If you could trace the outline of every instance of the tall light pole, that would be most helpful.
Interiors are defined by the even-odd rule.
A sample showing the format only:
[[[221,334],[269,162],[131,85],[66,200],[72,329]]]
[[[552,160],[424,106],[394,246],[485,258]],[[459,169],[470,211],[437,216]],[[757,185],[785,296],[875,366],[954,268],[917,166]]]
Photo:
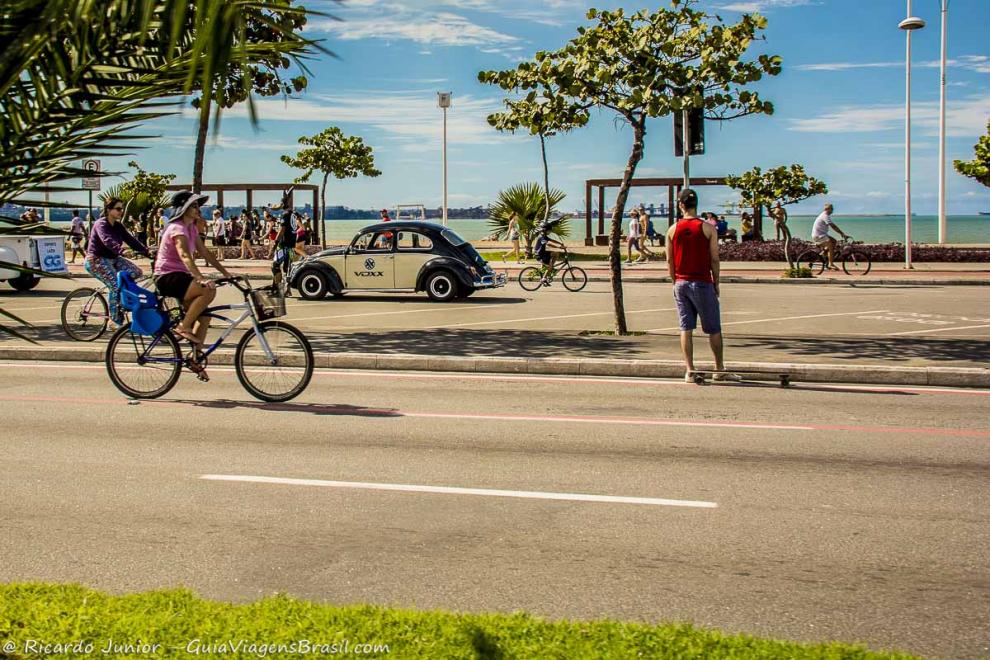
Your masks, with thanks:
[[[443,111],[443,148],[442,146],[443,190],[442,221],[443,226],[447,226],[448,220],[447,155],[447,109],[451,107],[451,100],[452,92],[438,92],[438,105]]]
[[[938,194],[938,244],[945,244],[947,240],[946,195],[946,156],[945,152],[946,138],[945,113],[946,103],[946,75],[947,53],[947,22],[948,0],[941,0],[941,53],[940,76],[940,107],[939,130],[939,171]]]
[[[905,269],[913,269],[911,255],[911,186],[910,182],[911,170],[911,113],[910,109],[911,87],[911,32],[924,27],[925,23],[921,18],[911,16],[911,0],[907,0],[907,18],[900,22],[898,27],[906,32],[906,108],[905,131]]]

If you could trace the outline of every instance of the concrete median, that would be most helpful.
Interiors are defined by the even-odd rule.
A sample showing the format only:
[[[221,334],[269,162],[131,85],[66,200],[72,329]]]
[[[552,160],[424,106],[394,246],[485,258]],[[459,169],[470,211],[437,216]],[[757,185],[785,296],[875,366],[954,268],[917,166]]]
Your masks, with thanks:
[[[335,353],[318,353],[315,360],[318,368],[369,370],[443,371],[448,372],[604,377],[681,378],[684,373],[683,362],[672,360],[568,359],[522,357],[474,356],[442,356],[407,354]],[[926,367],[896,367],[880,365],[839,365],[804,363],[728,362],[728,369],[747,373],[747,378],[763,379],[758,372],[765,372],[766,381],[776,381],[779,373],[790,373],[794,382],[837,383],[905,386],[930,386],[972,388],[990,388],[990,369],[982,368]],[[105,349],[101,346],[56,347],[0,347],[0,360],[28,360],[77,362],[103,362]],[[232,364],[233,351],[219,351],[210,357],[210,363],[217,365]],[[710,364],[699,362],[698,367],[704,369],[711,368]]]

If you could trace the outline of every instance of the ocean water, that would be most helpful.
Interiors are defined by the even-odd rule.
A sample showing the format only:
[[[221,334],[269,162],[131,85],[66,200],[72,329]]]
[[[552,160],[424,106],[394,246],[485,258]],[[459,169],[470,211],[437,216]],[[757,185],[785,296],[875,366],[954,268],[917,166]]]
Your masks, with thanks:
[[[835,215],[832,220],[844,231],[858,240],[870,243],[904,242],[904,216],[841,216]],[[990,243],[990,216],[947,216],[947,237],[949,243],[957,244]],[[329,243],[348,243],[356,232],[374,222],[366,220],[334,220],[325,222]],[[448,224],[464,238],[472,242],[492,233],[487,220],[469,219],[449,219]],[[916,243],[937,243],[937,216],[914,216],[912,220],[912,241]],[[791,215],[787,222],[795,238],[810,239],[814,216]],[[568,241],[581,241],[584,236],[584,218],[571,219],[571,232]],[[768,238],[774,238],[773,222],[764,218],[764,235]],[[738,217],[727,218],[730,226],[739,229],[740,221]],[[664,218],[653,218],[659,232],[666,223]],[[593,229],[597,231],[597,218],[593,222]]]

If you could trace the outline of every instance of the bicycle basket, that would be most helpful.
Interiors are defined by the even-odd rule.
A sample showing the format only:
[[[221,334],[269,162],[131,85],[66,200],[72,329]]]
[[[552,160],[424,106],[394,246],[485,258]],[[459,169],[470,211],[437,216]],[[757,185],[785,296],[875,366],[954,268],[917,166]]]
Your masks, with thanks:
[[[277,290],[262,288],[251,291],[251,299],[258,319],[265,320],[286,315],[286,308],[285,297]]]

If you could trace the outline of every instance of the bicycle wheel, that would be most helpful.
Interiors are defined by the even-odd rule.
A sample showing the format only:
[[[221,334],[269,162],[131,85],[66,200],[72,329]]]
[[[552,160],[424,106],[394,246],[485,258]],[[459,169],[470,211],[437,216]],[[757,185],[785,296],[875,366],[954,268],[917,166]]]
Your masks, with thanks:
[[[63,301],[61,308],[60,317],[62,329],[74,340],[87,342],[96,340],[105,333],[109,321],[108,304],[103,294],[92,288],[85,287],[70,292]]]
[[[180,348],[175,338],[169,333],[153,336],[140,335],[131,332],[129,323],[120,327],[112,336],[108,344],[106,354],[106,364],[109,376],[114,385],[127,396],[139,399],[151,399],[161,397],[173,388],[180,377],[182,365],[182,357]]]
[[[236,373],[241,384],[253,396],[266,402],[282,402],[290,400],[303,392],[309,383],[314,369],[314,358],[312,349],[305,335],[293,326],[277,320],[269,320],[259,324],[260,333],[253,329],[247,330],[238,344],[234,359]],[[261,342],[260,335],[264,338],[274,360],[270,358]]]
[[[868,274],[871,268],[871,260],[869,255],[864,251],[858,249],[849,251],[845,256],[842,264],[844,272],[849,275],[864,276]]]
[[[822,254],[815,250],[807,250],[798,256],[797,263],[798,268],[809,268],[813,275],[819,275],[824,272],[826,265],[826,261]]]
[[[561,280],[565,288],[571,291],[576,292],[582,290],[586,285],[588,280],[586,272],[581,267],[570,266],[562,272]]]
[[[518,277],[518,281],[521,287],[527,291],[535,291],[542,287],[543,283],[542,279],[543,275],[542,269],[530,266],[521,270]]]

